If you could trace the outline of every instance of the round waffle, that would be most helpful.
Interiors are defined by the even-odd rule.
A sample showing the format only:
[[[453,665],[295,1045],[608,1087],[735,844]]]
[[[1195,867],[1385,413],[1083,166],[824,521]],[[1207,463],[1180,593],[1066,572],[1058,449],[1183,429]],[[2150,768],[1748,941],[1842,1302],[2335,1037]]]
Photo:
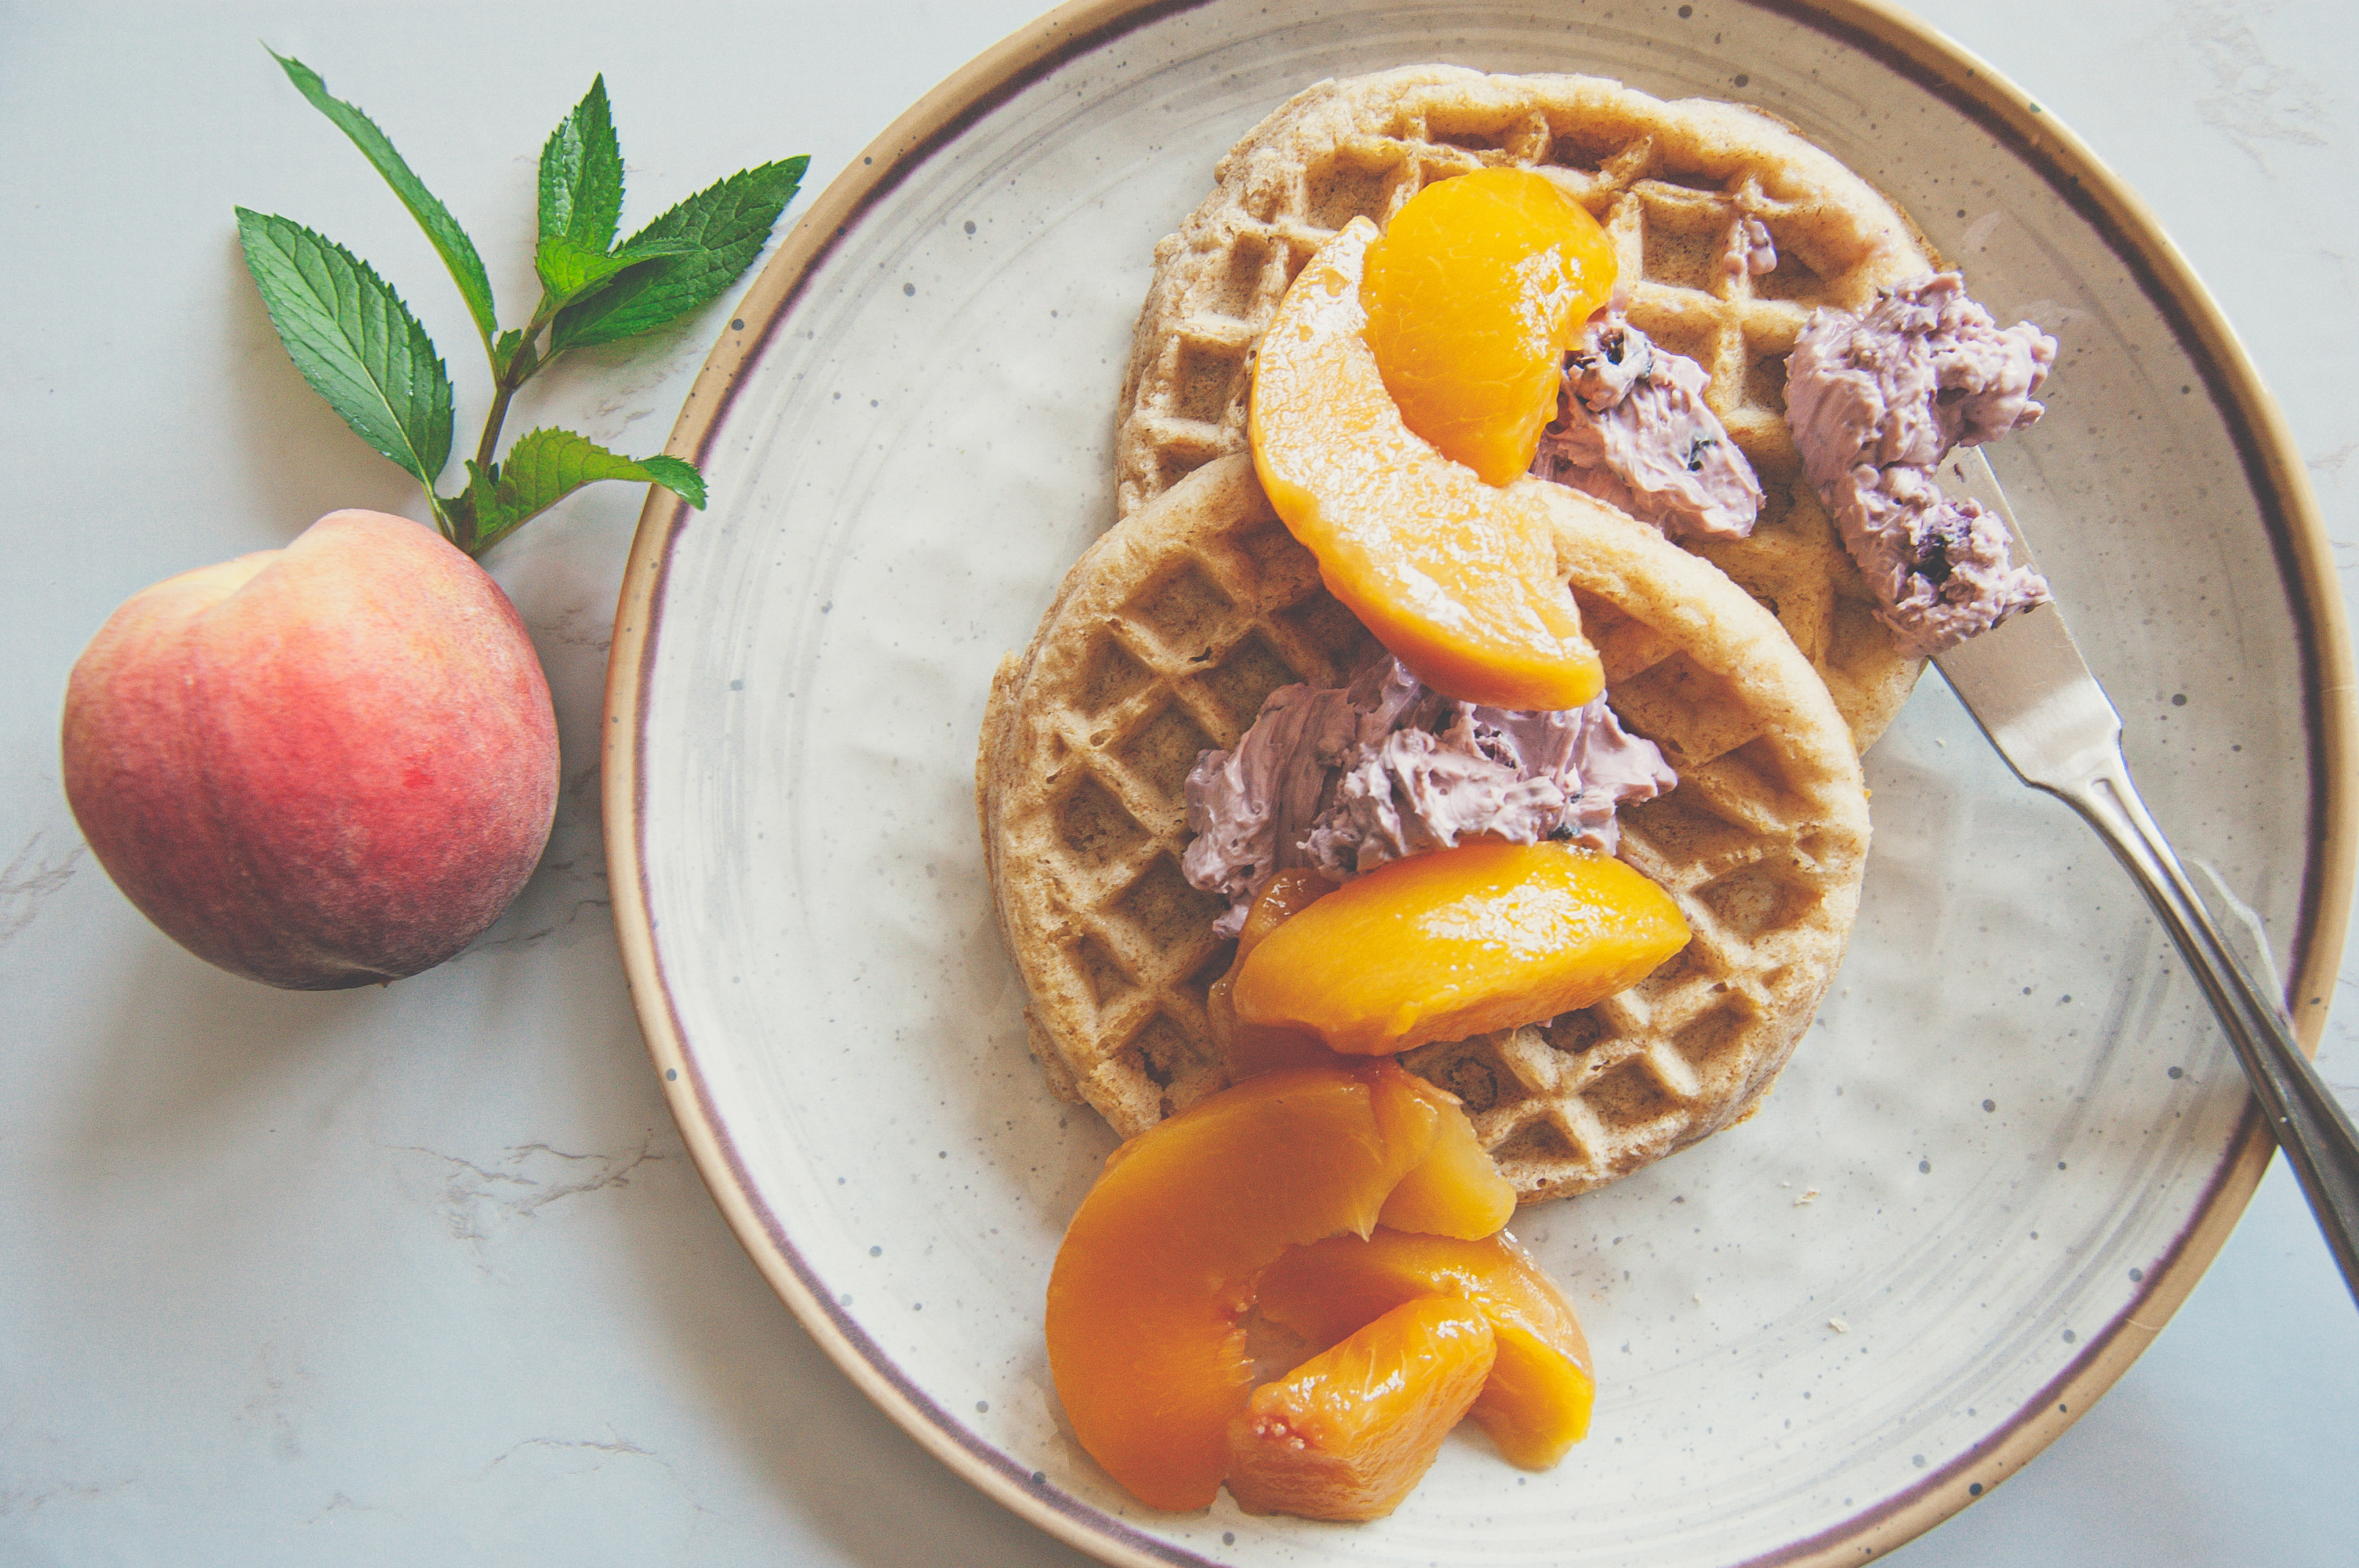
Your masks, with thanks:
[[[1784,362],[1811,308],[1865,308],[1878,288],[1932,269],[1931,252],[1913,225],[1875,189],[1783,123],[1750,107],[1700,100],[1664,102],[1603,80],[1566,75],[1489,76],[1453,66],[1419,66],[1315,85],[1296,95],[1249,133],[1215,168],[1216,189],[1156,252],[1155,277],[1135,332],[1116,440],[1119,513],[1128,515],[1208,460],[1244,449],[1251,355],[1293,276],[1321,243],[1356,215],[1382,223],[1428,182],[1489,165],[1552,169],[1603,222],[1615,245],[1630,319],[1666,349],[1695,359],[1710,377],[1705,399],[1755,466],[1767,496],[1750,538],[1693,545],[1772,611],[1818,670],[1863,751],[1897,712],[1923,665],[1900,651],[1799,467],[1783,413]],[[1775,269],[1758,275],[1723,264],[1734,226],[1748,218],[1767,226],[1777,252]]]
[[[1681,776],[1676,791],[1623,813],[1621,857],[1670,892],[1694,933],[1689,946],[1642,983],[1603,1002],[1538,1026],[1419,1048],[1403,1063],[1462,1098],[1483,1141],[1526,1200],[1585,1190],[1635,1169],[1746,1115],[1792,1051],[1840,958],[1854,915],[1868,837],[1866,804],[1850,734],[1823,686],[1775,619],[1719,570],[1585,494],[1529,481],[1548,493],[1559,561],[1605,665],[1611,702],[1626,729],[1655,740]],[[1234,949],[1210,929],[1225,903],[1183,881],[1184,778],[1204,748],[1234,748],[1271,690],[1297,680],[1339,685],[1375,644],[1321,585],[1314,560],[1275,517],[1245,457],[1215,459],[1105,534],[1075,563],[1026,654],[1005,659],[994,682],[978,754],[978,806],[1001,931],[1028,989],[1031,1044],[1060,1096],[1090,1104],[1128,1137],[1226,1084],[1204,1003]]]

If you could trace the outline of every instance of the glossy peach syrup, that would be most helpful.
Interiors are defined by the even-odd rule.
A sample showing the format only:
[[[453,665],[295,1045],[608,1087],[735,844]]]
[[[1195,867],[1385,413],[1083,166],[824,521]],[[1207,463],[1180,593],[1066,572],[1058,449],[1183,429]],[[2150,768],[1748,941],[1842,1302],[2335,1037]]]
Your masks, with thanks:
[[[1495,1335],[1480,1309],[1449,1295],[1414,1298],[1379,1315],[1283,1378],[1259,1388],[1228,1428],[1228,1487],[1244,1510],[1332,1520],[1365,1520],[1389,1515],[1429,1469],[1447,1435],[1478,1398],[1493,1366]]]
[[[1472,1239],[1408,1233],[1381,1227],[1366,1238],[1341,1237],[1290,1249],[1264,1275],[1259,1293],[1260,1313],[1317,1346],[1332,1345],[1403,1303],[1438,1293],[1472,1303],[1491,1322],[1497,1341],[1492,1370],[1471,1413],[1511,1463],[1532,1470],[1550,1467],[1588,1431],[1596,1386],[1587,1341],[1571,1304],[1529,1255],[1505,1233]]]

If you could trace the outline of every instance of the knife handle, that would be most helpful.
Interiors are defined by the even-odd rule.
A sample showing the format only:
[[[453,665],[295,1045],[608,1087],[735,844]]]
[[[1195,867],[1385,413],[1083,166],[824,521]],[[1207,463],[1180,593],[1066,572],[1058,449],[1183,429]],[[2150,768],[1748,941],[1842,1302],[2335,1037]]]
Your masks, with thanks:
[[[2354,1299],[2359,1301],[2359,1132],[2294,1041],[2283,1011],[2235,958],[2213,924],[2170,846],[2139,798],[2116,743],[2075,782],[2038,784],[2068,802],[2091,824],[2134,878],[2198,979],[2234,1048],[2252,1089],[2294,1169]]]

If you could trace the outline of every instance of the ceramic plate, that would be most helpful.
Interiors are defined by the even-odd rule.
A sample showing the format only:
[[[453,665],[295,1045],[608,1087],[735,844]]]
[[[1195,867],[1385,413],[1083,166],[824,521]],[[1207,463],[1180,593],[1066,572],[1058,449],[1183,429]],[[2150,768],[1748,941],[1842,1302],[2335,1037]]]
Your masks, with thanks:
[[[2044,422],[1992,457],[2126,725],[2132,762],[2160,820],[2277,945],[2312,1043],[2350,891],[2349,738],[2324,691],[2350,678],[2321,527],[2289,446],[2234,339],[2151,220],[2038,107],[1897,13],[1854,3],[1557,5],[1216,0],[1068,6],[988,54],[911,111],[801,218],[715,351],[673,445],[704,463],[716,502],[701,514],[652,503],[636,546],[614,645],[606,803],[618,921],[641,1019],[689,1143],[735,1230],[789,1305],[855,1380],[943,1460],[1027,1518],[1114,1563],[1853,1563],[1930,1525],[2020,1465],[2119,1374],[2193,1283],[2257,1180],[2264,1147],[2231,1056],[2130,885],[2066,808],[2018,786],[1934,678],[1868,758],[1876,841],[1851,956],[1776,1094],[1754,1120],[1597,1194],[1524,1212],[1516,1227],[1582,1307],[1603,1385],[1593,1436],[1554,1472],[1526,1476],[1462,1435],[1395,1517],[1363,1528],[1140,1509],[1073,1445],[1049,1384],[1041,1334],[1042,1292],[1060,1230],[1114,1140],[1092,1114],[1054,1102],[1026,1050],[1019,987],[993,927],[972,799],[974,742],[994,665],[1027,641],[1065,568],[1111,519],[1114,405],[1154,244],[1204,195],[1220,152],[1289,92],[1319,78],[1425,60],[1613,76],[1656,94],[1741,98],[1788,118],[1906,205],[2003,320],[2035,318],[2063,343]]]

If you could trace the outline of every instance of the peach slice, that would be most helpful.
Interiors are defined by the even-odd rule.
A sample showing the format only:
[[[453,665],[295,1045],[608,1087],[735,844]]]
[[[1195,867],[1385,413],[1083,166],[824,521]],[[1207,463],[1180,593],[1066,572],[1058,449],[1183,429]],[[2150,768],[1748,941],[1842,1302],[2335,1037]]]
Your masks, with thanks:
[[[1069,1226],[1048,1287],[1047,1341],[1056,1389],[1083,1447],[1124,1487],[1151,1507],[1179,1511],[1210,1505],[1227,1465],[1226,1424],[1245,1404],[1253,1376],[1241,1318],[1252,1304],[1256,1276],[1289,1245],[1343,1233],[1367,1234],[1394,1185],[1431,1150],[1442,1104],[1434,1092],[1388,1063],[1352,1068],[1310,1068],[1269,1074],[1212,1097],[1120,1146]]]
[[[1234,1085],[1264,1073],[1295,1066],[1346,1065],[1314,1032],[1280,1026],[1242,1025],[1237,1020],[1231,1001],[1234,979],[1246,957],[1277,925],[1336,888],[1322,874],[1306,868],[1276,871],[1248,911],[1230,968],[1211,987],[1207,1005],[1212,1036],[1223,1052],[1228,1081]]]
[[[1482,1146],[1455,1097],[1432,1089],[1449,1106],[1440,1119],[1433,1151],[1405,1175],[1386,1202],[1378,1221],[1392,1228],[1467,1238],[1485,1237],[1502,1227],[1516,1208],[1515,1190]],[[1249,910],[1230,969],[1212,986],[1208,1002],[1214,1037],[1222,1046],[1232,1085],[1273,1070],[1312,1065],[1345,1066],[1356,1059],[1332,1051],[1314,1031],[1287,1026],[1243,1024],[1236,1020],[1230,998],[1235,976],[1250,953],[1284,921],[1333,891],[1336,886],[1314,871],[1294,868],[1275,873]]]
[[[1486,1314],[1464,1301],[1430,1294],[1395,1307],[1277,1381],[1260,1387],[1227,1428],[1229,1489],[1244,1510],[1330,1520],[1367,1520],[1390,1514],[1431,1465],[1445,1437],[1475,1402],[1493,1368],[1495,1335]]]
[[[1527,477],[1497,489],[1410,430],[1386,386],[1369,342],[1360,287],[1365,250],[1376,231],[1364,219],[1356,219],[1321,248],[1292,284],[1256,353],[1248,432],[1257,473],[1278,516],[1317,558],[1325,585],[1419,678],[1452,697],[1521,710],[1580,708],[1603,691],[1603,668],[1558,569],[1541,481]]]
[[[1313,1345],[1332,1345],[1404,1303],[1438,1293],[1460,1297],[1481,1311],[1495,1331],[1496,1353],[1488,1379],[1471,1413],[1510,1462],[1527,1469],[1550,1468],[1587,1432],[1594,1399],[1594,1375],[1587,1342],[1571,1305],[1530,1256],[1504,1233],[1472,1241],[1380,1228],[1364,1239],[1344,1236],[1291,1249],[1262,1277],[1259,1311]]]
[[[1361,292],[1367,314],[1366,337],[1386,385],[1409,428],[1491,485],[1505,485],[1529,469],[1544,426],[1556,414],[1563,353],[1586,319],[1611,295],[1617,271],[1612,243],[1591,213],[1549,177],[1530,169],[1494,167],[1430,184],[1399,209],[1367,250]]]
[[[1277,927],[1255,948],[1237,974],[1230,999],[1240,1024],[1309,1028],[1339,1053],[1387,1054],[1543,1020],[1593,1003],[1640,979],[1687,943],[1690,931],[1669,895],[1640,873],[1611,858],[1553,841],[1527,846],[1475,841],[1394,861],[1356,879]]]
[[[1483,1147],[1457,1097],[1417,1080],[1441,1106],[1434,1142],[1427,1156],[1404,1175],[1379,1210],[1379,1225],[1395,1229],[1456,1238],[1477,1239],[1496,1233],[1513,1215],[1517,1201],[1514,1184],[1499,1173],[1495,1160]]]
[[[1294,1244],[1338,1235],[1364,1236],[1394,1214],[1389,1199],[1408,1184],[1420,1217],[1455,1236],[1487,1234],[1513,1206],[1513,1191],[1480,1150],[1457,1099],[1387,1062],[1351,1064],[1271,1073],[1218,1093],[1118,1147],[1068,1228],[1049,1284],[1047,1335],[1052,1377],[1081,1444],[1121,1485],[1152,1507],[1179,1510],[1209,1505],[1226,1465],[1225,1425],[1245,1403],[1253,1375],[1243,1317],[1253,1307],[1260,1271]]]

